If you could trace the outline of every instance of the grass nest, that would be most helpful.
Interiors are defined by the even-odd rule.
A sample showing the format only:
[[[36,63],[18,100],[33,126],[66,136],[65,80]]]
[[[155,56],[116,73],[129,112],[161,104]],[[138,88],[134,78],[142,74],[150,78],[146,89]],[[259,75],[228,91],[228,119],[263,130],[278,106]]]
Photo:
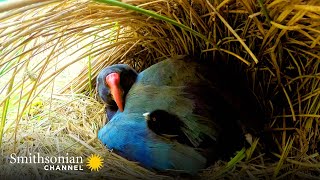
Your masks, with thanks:
[[[268,124],[268,131],[272,136],[272,155],[268,156],[257,148],[257,141],[250,147],[239,151],[228,162],[220,161],[199,174],[199,178],[210,179],[229,178],[244,179],[293,178],[316,179],[320,174],[320,137],[319,133],[320,105],[320,2],[316,0],[191,0],[150,1],[144,0],[109,1],[67,0],[47,0],[43,1],[14,1],[4,2],[0,7],[0,106],[1,121],[0,126],[0,177],[28,177],[45,179],[60,178],[118,178],[123,179],[134,178],[145,179],[156,178],[160,179],[175,178],[175,176],[162,175],[142,168],[136,163],[127,160],[106,149],[97,138],[97,132],[106,121],[103,104],[96,99],[95,77],[102,68],[115,63],[125,63],[140,71],[166,58],[186,54],[196,56],[201,60],[211,60],[217,52],[223,54],[229,63],[235,66],[237,70],[245,73],[249,83],[249,87],[256,95],[265,111]],[[93,154],[100,154],[104,160],[104,166],[99,172],[83,171],[45,171],[42,164],[10,164],[10,154],[27,155],[33,152],[54,156],[67,153],[86,158]]]

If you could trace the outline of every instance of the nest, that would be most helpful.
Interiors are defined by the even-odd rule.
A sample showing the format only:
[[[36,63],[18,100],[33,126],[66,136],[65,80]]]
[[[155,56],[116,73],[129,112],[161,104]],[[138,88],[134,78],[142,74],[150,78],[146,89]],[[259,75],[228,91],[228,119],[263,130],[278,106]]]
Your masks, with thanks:
[[[273,136],[271,158],[257,149],[258,139],[250,148],[239,150],[229,162],[220,161],[199,174],[199,178],[245,178],[299,178],[312,179],[318,177],[320,173],[319,157],[320,81],[320,2],[316,0],[287,0],[246,1],[236,0],[213,1],[197,0],[193,1],[183,0],[158,1],[130,0],[123,3],[112,1],[101,3],[84,0],[79,1],[71,0],[65,1],[47,0],[41,1],[9,2],[0,6],[0,54],[1,102],[0,146],[1,152],[0,177],[15,176],[49,179],[58,177],[75,178],[80,175],[84,178],[137,178],[144,179],[177,177],[173,175],[162,175],[140,167],[137,163],[129,161],[106,149],[97,138],[97,132],[106,122],[103,104],[97,100],[95,86],[95,77],[102,68],[115,63],[125,63],[140,71],[166,58],[186,54],[198,57],[201,61],[211,59],[218,52],[224,55],[228,62],[246,75],[250,89],[255,93],[265,111],[268,122],[268,132]],[[66,172],[61,171],[45,171],[42,164],[33,164],[21,165],[8,163],[9,154],[27,155],[31,152],[38,152],[44,155],[56,155],[68,152],[70,155],[88,157],[92,154],[100,154],[104,160],[104,167],[98,172],[90,172],[90,170]]]

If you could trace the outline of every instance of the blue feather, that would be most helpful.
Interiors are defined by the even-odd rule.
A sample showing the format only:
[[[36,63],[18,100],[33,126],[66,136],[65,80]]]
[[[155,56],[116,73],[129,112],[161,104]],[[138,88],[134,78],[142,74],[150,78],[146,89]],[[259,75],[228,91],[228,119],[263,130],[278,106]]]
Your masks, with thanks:
[[[197,172],[200,169],[204,168],[207,160],[192,148],[167,140],[156,135],[147,128],[144,118],[141,114],[133,113],[128,114],[125,112],[115,114],[111,121],[98,132],[98,138],[110,149],[114,149],[119,154],[130,160],[140,162],[144,167],[152,169],[152,168],[160,170],[177,169],[181,169],[193,174]],[[125,118],[129,116],[131,119]]]

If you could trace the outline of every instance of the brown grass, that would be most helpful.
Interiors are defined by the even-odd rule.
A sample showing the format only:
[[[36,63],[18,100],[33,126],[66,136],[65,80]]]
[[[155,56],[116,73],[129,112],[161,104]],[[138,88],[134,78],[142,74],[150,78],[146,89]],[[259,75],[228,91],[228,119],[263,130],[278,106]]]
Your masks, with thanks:
[[[140,71],[165,58],[182,54],[193,54],[204,60],[213,56],[216,51],[220,51],[229,59],[230,63],[236,63],[239,68],[247,73],[251,83],[251,87],[268,113],[266,117],[270,122],[268,130],[272,133],[275,147],[270,158],[256,149],[252,154],[249,149],[241,157],[248,157],[228,162],[220,162],[204,171],[200,176],[206,178],[305,178],[310,179],[318,177],[320,170],[319,164],[320,74],[319,68],[320,56],[320,2],[316,0],[267,0],[263,1],[243,0],[229,0],[161,1],[130,0],[125,2],[153,11],[177,21],[200,33],[206,40],[170,23],[121,8],[85,0],[79,1],[28,1],[28,5],[11,2],[0,10],[0,23],[0,75],[1,81],[0,112],[1,116],[0,131],[1,156],[6,157],[12,152],[23,154],[34,151],[52,155],[64,152],[69,152],[86,157],[93,153],[101,154],[106,162],[105,167],[99,173],[79,172],[84,177],[95,177],[126,178],[126,176],[148,179],[155,174],[106,150],[96,138],[97,131],[104,122],[103,106],[95,98],[94,79],[101,68],[114,63],[127,63]],[[25,166],[23,171],[13,168],[3,161],[0,172],[30,173],[35,177],[49,178],[62,176],[60,172],[53,172],[49,175],[39,166]],[[80,61],[84,64],[84,68],[73,76],[69,83],[61,84],[61,79],[71,79],[62,75]],[[76,173],[68,175],[73,178]]]

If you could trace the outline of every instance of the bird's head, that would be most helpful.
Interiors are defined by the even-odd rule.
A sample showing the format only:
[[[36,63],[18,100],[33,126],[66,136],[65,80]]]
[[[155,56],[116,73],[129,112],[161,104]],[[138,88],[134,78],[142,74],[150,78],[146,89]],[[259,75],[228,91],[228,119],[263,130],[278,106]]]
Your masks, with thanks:
[[[171,120],[173,116],[176,116],[172,114],[165,110],[160,109],[156,109],[156,110],[149,112],[144,113],[143,115],[145,118],[145,120],[149,120],[156,121],[158,119],[170,119],[171,117]]]
[[[174,118],[177,118],[172,114],[164,110],[162,110],[158,109],[153,111],[144,113],[143,115],[147,123],[148,127],[152,129],[153,131],[153,128],[161,128],[163,126],[167,126],[170,124],[168,123],[173,123]]]
[[[152,113],[149,112],[147,112],[143,114],[144,117],[146,121],[152,121],[150,120],[155,121],[156,121],[156,118],[151,119],[150,114]]]
[[[147,112],[143,114],[144,117],[146,121],[148,128],[152,130],[157,133],[159,129],[160,131],[161,129],[161,125],[163,125],[163,123],[161,123],[165,117],[163,115],[165,111],[159,110],[154,110],[156,111]]]
[[[97,79],[97,86],[98,94],[103,101],[107,104],[107,108],[112,108],[110,109],[115,110],[119,109],[122,112],[124,109],[124,103],[125,97],[129,90],[136,80],[138,74],[137,73],[134,69],[129,66],[125,64],[117,64],[115,65],[109,66],[105,68],[98,74]]]

